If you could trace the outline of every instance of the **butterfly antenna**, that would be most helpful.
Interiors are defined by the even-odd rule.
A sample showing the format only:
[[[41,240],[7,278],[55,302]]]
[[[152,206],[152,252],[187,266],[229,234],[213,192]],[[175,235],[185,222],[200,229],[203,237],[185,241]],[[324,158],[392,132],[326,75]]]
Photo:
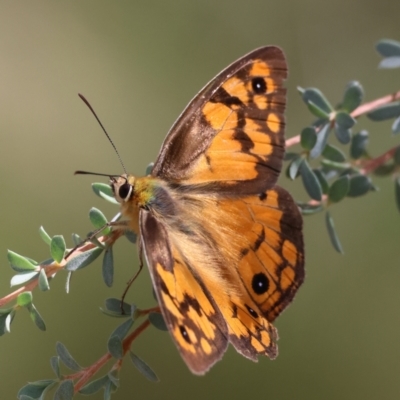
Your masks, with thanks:
[[[127,171],[125,167],[121,157],[115,145],[104,127],[99,118],[92,107],[88,101],[82,94],[78,93],[78,94],[81,99],[87,106],[89,108],[101,127],[106,136],[113,147],[115,151],[125,173],[127,175]],[[78,171],[81,173],[84,171]]]

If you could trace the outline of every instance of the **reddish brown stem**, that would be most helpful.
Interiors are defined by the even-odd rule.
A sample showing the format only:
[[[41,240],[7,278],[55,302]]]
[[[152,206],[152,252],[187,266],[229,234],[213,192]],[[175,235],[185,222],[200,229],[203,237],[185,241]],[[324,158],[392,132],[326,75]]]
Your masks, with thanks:
[[[112,357],[110,353],[107,353],[92,365],[84,370],[72,375],[65,376],[65,379],[79,379],[74,386],[74,392],[76,393],[83,388],[86,384]],[[147,318],[142,324],[123,340],[123,350],[124,356],[129,351],[131,346],[133,342],[143,331],[149,327],[150,322]],[[117,360],[117,363],[121,363],[121,360]]]
[[[392,159],[397,150],[399,146],[396,146],[387,151],[381,155],[373,159],[369,160],[365,163],[363,167],[360,171],[360,173],[366,175],[370,173],[380,166],[384,164],[391,159]]]

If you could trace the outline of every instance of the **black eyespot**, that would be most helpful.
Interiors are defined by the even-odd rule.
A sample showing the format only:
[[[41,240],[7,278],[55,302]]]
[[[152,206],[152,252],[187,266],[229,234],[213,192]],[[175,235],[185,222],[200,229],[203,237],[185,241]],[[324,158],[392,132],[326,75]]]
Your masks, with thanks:
[[[268,291],[269,285],[269,280],[267,276],[263,273],[258,273],[253,276],[252,283],[252,289],[253,289],[255,293],[260,295],[263,294]]]
[[[182,326],[179,326],[180,331],[182,336],[187,343],[191,344],[191,342],[188,334],[184,326],[180,325]]]
[[[131,185],[127,182],[120,186],[118,193],[120,197],[121,198],[125,200],[126,200],[131,190]]]
[[[258,313],[250,307],[247,304],[246,307],[250,314],[253,318],[258,318]]]
[[[252,79],[252,87],[255,93],[258,94],[262,94],[266,92],[267,88],[266,83],[264,79],[260,77],[256,77]]]

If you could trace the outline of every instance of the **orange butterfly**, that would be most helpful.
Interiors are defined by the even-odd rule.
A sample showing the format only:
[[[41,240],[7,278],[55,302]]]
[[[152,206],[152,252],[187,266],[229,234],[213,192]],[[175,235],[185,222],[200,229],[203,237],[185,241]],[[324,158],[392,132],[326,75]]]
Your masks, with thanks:
[[[239,353],[256,362],[259,353],[274,359],[277,355],[277,332],[272,323],[293,298],[304,278],[304,261],[301,214],[291,196],[276,184],[281,169],[284,152],[284,114],[287,93],[282,83],[287,76],[287,66],[283,52],[277,47],[270,46],[258,49],[235,61],[200,91],[177,120],[166,138],[150,175],[140,178],[130,175],[122,175],[111,180],[111,186],[131,229],[140,233],[140,246],[145,256],[161,311],[178,350],[191,371],[202,375],[216,362],[221,359],[230,342]]]

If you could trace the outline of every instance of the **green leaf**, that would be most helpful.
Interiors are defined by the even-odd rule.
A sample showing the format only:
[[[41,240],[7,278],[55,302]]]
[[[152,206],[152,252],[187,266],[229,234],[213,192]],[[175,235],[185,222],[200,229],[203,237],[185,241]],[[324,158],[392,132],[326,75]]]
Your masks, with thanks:
[[[65,345],[60,342],[57,342],[56,347],[56,351],[61,360],[67,368],[68,368],[74,371],[78,371],[82,370],[82,368],[76,361],[72,356],[65,346]]]
[[[75,246],[81,246],[79,245],[83,244],[83,240],[81,238],[78,234],[73,233],[72,236],[72,240]]]
[[[153,382],[157,382],[160,380],[159,379],[153,370],[140,358],[137,355],[130,351],[130,357],[133,364],[147,379]]]
[[[52,257],[57,263],[61,263],[64,258],[65,253],[66,249],[66,244],[64,239],[63,236],[59,235],[55,235],[51,240],[50,248],[50,252]]]
[[[303,161],[303,157],[299,156],[290,163],[288,171],[289,178],[293,180],[298,176],[299,170],[300,167]]]
[[[61,382],[56,391],[54,395],[54,400],[72,400],[74,395],[74,386],[73,381],[68,379]]]
[[[46,291],[50,289],[47,276],[46,275],[45,269],[42,268],[39,273],[39,278],[38,282],[39,288],[41,291]]]
[[[313,171],[317,178],[321,186],[322,192],[323,194],[327,194],[329,189],[329,185],[323,172],[319,169],[313,169]]]
[[[32,302],[32,293],[29,291],[21,293],[20,293],[17,298],[17,305],[21,307],[25,307],[29,306]]]
[[[10,264],[13,269],[18,272],[24,272],[33,271],[37,269],[37,263],[36,265],[32,263],[29,259],[10,250],[8,250],[7,253],[7,257]]]
[[[309,196],[313,199],[318,201],[322,201],[322,189],[320,184],[316,176],[308,164],[307,160],[304,160],[300,168],[300,173],[302,178],[303,184]]]
[[[349,197],[356,197],[364,195],[370,191],[371,189],[372,184],[370,178],[367,176],[359,174],[355,175],[353,175],[350,179],[350,186],[349,191],[347,195]]]
[[[342,200],[346,196],[349,191],[350,185],[350,180],[348,175],[346,175],[339,178],[335,181],[333,183],[329,189],[328,196],[330,202],[335,203],[336,203]]]
[[[110,338],[114,337],[114,336],[118,337],[121,341],[125,338],[127,334],[133,325],[134,321],[132,319],[128,319],[128,320],[124,322],[115,329],[110,336]]]
[[[326,212],[326,217],[325,219],[328,232],[331,242],[336,251],[342,254],[344,254],[343,249],[340,242],[338,237],[335,231],[333,219],[331,217],[329,211]]]
[[[4,328],[7,333],[10,333],[11,329],[10,328],[13,321],[16,313],[15,309],[11,311],[6,317],[4,325]]]
[[[392,125],[392,130],[393,134],[397,134],[400,133],[400,116],[397,118],[396,118]]]
[[[324,208],[321,204],[315,205],[306,203],[296,202],[301,211],[302,215],[309,215],[314,214],[323,210]]]
[[[381,56],[386,57],[400,56],[400,42],[390,39],[382,39],[378,43],[377,42],[376,49]]]
[[[308,88],[304,89],[298,86],[298,91],[301,93],[303,100],[306,104],[311,104],[315,105],[319,109],[323,111],[325,115],[329,115],[334,109],[324,95],[319,89],[315,88]]]
[[[398,56],[394,57],[391,57],[385,58],[379,63],[378,68],[385,69],[390,69],[399,68],[400,66],[400,57]]]
[[[351,139],[351,130],[340,125],[336,123],[335,124],[335,130],[334,128],[335,135],[339,142],[343,144],[347,144],[350,143]]]
[[[117,371],[115,370],[111,370],[107,375],[109,379],[113,384],[117,389],[120,385],[119,379],[117,375]]]
[[[130,242],[135,244],[137,241],[137,234],[130,230],[125,230],[124,233],[125,236]]]
[[[108,382],[109,382],[109,379],[107,375],[104,376],[89,383],[82,388],[79,392],[81,394],[85,395],[89,395],[93,394],[97,392]]]
[[[388,104],[378,107],[366,115],[372,120],[375,121],[382,121],[388,119],[395,118],[399,116],[400,116],[400,103],[399,101]]]
[[[310,156],[311,158],[315,158],[319,157],[322,153],[326,145],[328,137],[330,130],[330,124],[329,122],[322,126],[322,127],[318,133],[317,136],[317,140],[315,145],[312,150],[311,149]]]
[[[146,168],[145,175],[146,173],[146,176],[151,174],[152,171],[154,166],[154,162],[151,162]]]
[[[100,255],[103,250],[104,249],[100,248],[97,247],[92,249],[78,255],[72,258],[66,263],[65,268],[68,271],[75,271],[79,269],[81,269],[89,265]]]
[[[124,355],[123,352],[123,345],[121,339],[117,336],[111,336],[108,341],[107,345],[109,353],[115,358],[118,359],[122,359]]]
[[[355,119],[346,112],[342,111],[338,111],[336,114],[335,119],[336,124],[340,126],[341,128],[345,129],[349,129],[353,127],[355,125],[356,121]]]
[[[116,314],[122,314],[125,316],[129,316],[131,313],[131,307],[128,303],[124,302],[121,301],[121,299],[113,298],[107,298],[105,302],[106,310]]]
[[[348,170],[350,169],[351,171],[352,165],[349,163],[342,163],[331,161],[332,160],[323,159],[322,161],[321,159],[321,164],[323,167],[327,167],[330,169],[342,171]]]
[[[351,158],[355,159],[359,159],[360,158],[366,154],[366,148],[368,144],[368,133],[365,129],[353,135],[352,140],[350,148],[350,154]]]
[[[157,313],[155,312],[149,314],[148,318],[151,324],[158,329],[162,331],[168,331],[168,327],[167,327],[164,319],[161,313]]]
[[[346,158],[343,152],[339,149],[331,145],[327,144],[325,147],[324,151],[322,153],[323,157],[332,161],[339,162],[343,162],[347,159]]]
[[[0,336],[2,336],[6,333],[9,333],[9,327],[7,327],[9,316],[13,311],[12,309],[8,309],[8,311],[7,313],[3,312],[7,310],[1,310],[2,313],[0,315]],[[14,312],[15,314],[15,311]]]
[[[59,380],[61,378],[60,367],[60,358],[57,356],[52,356],[50,360],[51,367],[53,371]]]
[[[284,161],[291,161],[299,156],[299,154],[295,152],[286,152],[284,156]]]
[[[362,102],[364,95],[364,91],[362,86],[359,82],[355,81],[351,81],[346,86],[341,108],[349,113],[356,109]]]
[[[33,280],[33,278],[37,278],[37,277],[39,274],[38,270],[33,272],[25,273],[18,274],[12,277],[10,284],[11,287],[25,283],[31,280]]]
[[[118,201],[115,198],[111,188],[110,185],[109,185],[102,183],[92,183],[92,188],[95,194],[109,202],[113,204],[119,205]]]
[[[315,146],[317,139],[317,137],[316,132],[314,127],[307,127],[302,130],[301,135],[301,139],[300,143],[303,149],[309,151]]]
[[[108,287],[111,287],[113,283],[114,269],[113,255],[113,251],[112,246],[109,246],[105,251],[103,259],[102,268],[102,273],[103,279],[105,283]]]
[[[46,331],[46,328],[45,323],[43,319],[39,313],[36,308],[33,304],[31,304],[27,306],[30,316],[32,320],[40,330],[45,331]]]
[[[45,389],[56,382],[53,380],[42,380],[38,381],[29,383],[20,389],[17,395],[18,399],[23,399],[23,395],[27,398],[39,399]]]
[[[39,232],[40,236],[47,245],[50,245],[51,243],[51,237],[48,235],[43,226],[42,225],[39,229]]]
[[[112,228],[107,225],[108,223],[107,219],[105,216],[99,209],[92,207],[89,212],[89,218],[93,226],[97,229],[98,229],[105,228],[97,233],[103,233],[105,235],[106,235],[110,233],[111,229]]]

